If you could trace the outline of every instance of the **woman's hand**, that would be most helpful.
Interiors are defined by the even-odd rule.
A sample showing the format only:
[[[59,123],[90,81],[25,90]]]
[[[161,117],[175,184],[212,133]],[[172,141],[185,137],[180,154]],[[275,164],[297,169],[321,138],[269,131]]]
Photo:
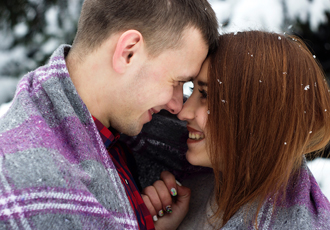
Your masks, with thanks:
[[[157,180],[153,185],[145,188],[142,193],[142,197],[154,220],[155,228],[158,230],[173,230],[177,228],[180,224],[188,211],[190,198],[190,189],[181,185],[181,184],[176,181],[174,175],[167,171],[163,171],[161,174],[161,180]]]

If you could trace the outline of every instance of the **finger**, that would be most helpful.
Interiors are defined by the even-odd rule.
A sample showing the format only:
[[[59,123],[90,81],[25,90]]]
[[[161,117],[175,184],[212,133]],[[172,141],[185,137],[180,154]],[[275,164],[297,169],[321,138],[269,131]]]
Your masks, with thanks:
[[[156,221],[154,222],[158,221],[158,220],[157,216],[156,211],[149,198],[147,195],[141,194],[141,196],[143,200],[151,215],[153,217],[153,221]]]
[[[160,217],[164,215],[163,208],[163,204],[161,198],[160,198],[158,193],[155,187],[153,186],[148,186],[143,190],[143,194],[147,195],[152,205],[157,212],[157,213]],[[159,189],[161,189],[160,187]]]
[[[155,188],[162,203],[162,208],[168,213],[172,213],[172,198],[170,193],[167,187],[163,181],[159,180],[152,185],[155,187]]]
[[[177,191],[178,183],[177,185],[176,180],[173,174],[167,171],[163,171],[160,176],[161,180],[163,180],[166,185],[166,186],[170,192],[172,196],[177,196]]]
[[[189,207],[189,203],[191,196],[191,190],[189,188],[182,186],[178,186],[178,195],[176,199],[176,206],[173,207],[173,211],[176,211],[177,208],[181,210],[181,212],[185,213],[185,215],[188,211]]]
[[[189,200],[191,195],[191,191],[190,188],[183,186],[178,186],[178,196],[177,200],[181,200],[185,199],[183,200],[187,199]]]

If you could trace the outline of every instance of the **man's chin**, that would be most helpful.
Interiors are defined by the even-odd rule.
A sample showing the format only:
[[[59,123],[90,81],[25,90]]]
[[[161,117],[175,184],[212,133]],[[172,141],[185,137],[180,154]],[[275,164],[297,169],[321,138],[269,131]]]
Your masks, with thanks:
[[[133,127],[132,126],[129,128],[125,128],[122,130],[117,130],[120,132],[128,136],[134,136],[138,135],[141,131],[143,126],[139,127],[135,127],[137,126]]]

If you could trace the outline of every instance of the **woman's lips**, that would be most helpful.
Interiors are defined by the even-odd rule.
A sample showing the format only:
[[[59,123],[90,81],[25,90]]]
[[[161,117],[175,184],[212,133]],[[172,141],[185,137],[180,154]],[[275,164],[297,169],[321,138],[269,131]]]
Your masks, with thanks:
[[[204,133],[195,129],[191,128],[192,127],[187,126],[187,128],[189,132],[189,137],[187,141],[187,143],[193,143],[198,142],[204,139],[205,137]]]

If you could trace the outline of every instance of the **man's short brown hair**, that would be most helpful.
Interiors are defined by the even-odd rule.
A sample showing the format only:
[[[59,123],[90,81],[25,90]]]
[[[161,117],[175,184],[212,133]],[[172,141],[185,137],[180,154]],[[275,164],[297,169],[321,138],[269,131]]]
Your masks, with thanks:
[[[84,53],[88,53],[94,50],[98,47],[110,36],[118,32],[134,29],[140,32],[143,36],[150,54],[156,56],[163,50],[180,46],[180,41],[182,37],[182,32],[189,26],[197,28],[201,33],[211,52],[216,48],[218,40],[218,23],[214,12],[207,0],[85,0],[82,9],[78,25],[78,30],[73,45],[73,49],[77,46],[84,50]]]

